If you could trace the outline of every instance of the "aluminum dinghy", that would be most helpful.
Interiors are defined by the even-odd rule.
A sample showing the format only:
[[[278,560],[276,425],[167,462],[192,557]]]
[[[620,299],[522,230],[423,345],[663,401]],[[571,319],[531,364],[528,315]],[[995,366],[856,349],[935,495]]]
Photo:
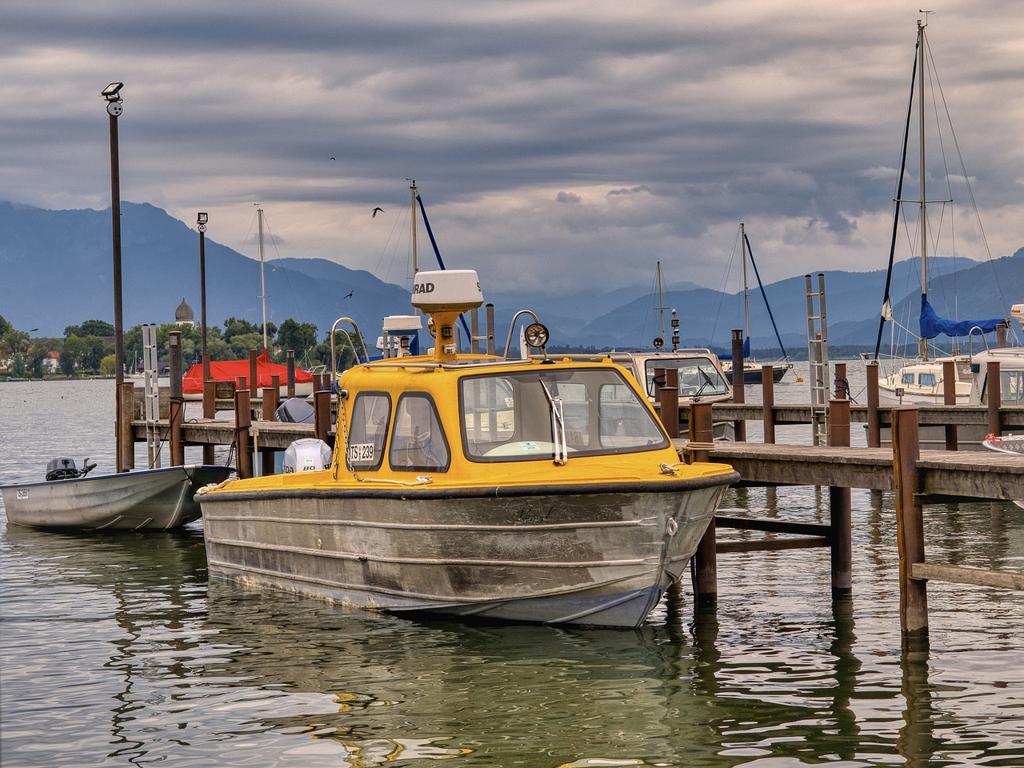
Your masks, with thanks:
[[[233,471],[231,467],[214,465],[190,465],[4,486],[0,490],[9,523],[40,528],[94,530],[168,530],[195,520],[200,516],[200,507],[194,500],[195,493],[204,486],[224,482]]]

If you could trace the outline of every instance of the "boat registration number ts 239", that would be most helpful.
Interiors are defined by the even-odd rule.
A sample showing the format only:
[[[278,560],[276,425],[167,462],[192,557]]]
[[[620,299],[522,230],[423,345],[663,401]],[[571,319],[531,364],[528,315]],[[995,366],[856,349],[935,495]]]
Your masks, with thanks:
[[[374,443],[363,443],[359,444],[351,444],[348,448],[348,457],[349,463],[362,463],[373,462],[375,457],[375,447]]]

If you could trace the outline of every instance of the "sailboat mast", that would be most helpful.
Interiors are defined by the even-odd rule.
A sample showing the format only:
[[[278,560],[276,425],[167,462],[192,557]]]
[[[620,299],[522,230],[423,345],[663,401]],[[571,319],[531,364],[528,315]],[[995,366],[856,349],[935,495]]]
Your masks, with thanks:
[[[744,318],[743,324],[744,334],[744,340],[748,339],[750,334],[749,327],[749,299],[748,278],[747,255],[745,229],[744,223],[740,222],[742,266],[743,286]]]
[[[665,336],[664,309],[665,309],[663,295],[663,286],[661,264],[660,259],[656,263],[657,286],[658,292],[659,329],[659,338],[663,340]]]
[[[412,269],[414,277],[418,270],[417,226],[417,188],[415,180],[410,180],[411,203],[412,211],[411,215],[412,257]]]
[[[262,312],[263,346],[264,350],[268,349],[267,317],[264,260],[263,210],[260,206],[257,210],[258,216],[258,234],[259,250],[260,272],[260,293]]]
[[[922,296],[927,295],[927,229],[926,206],[926,168],[925,145],[925,85],[924,68],[925,64],[924,43],[924,31],[926,24],[918,20],[918,42],[919,69],[921,76],[919,80],[919,163],[920,185],[921,281],[921,290]],[[920,343],[921,358],[927,362],[929,352],[927,339],[921,338]]]

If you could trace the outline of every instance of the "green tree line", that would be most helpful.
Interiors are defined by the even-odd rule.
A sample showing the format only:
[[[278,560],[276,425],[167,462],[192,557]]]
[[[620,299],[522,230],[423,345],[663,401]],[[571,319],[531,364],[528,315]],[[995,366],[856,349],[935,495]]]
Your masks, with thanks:
[[[115,373],[113,325],[101,320],[89,320],[65,328],[63,338],[32,338],[29,332],[19,330],[0,315],[0,372],[11,376],[40,378],[47,372],[45,362],[52,351],[58,354],[59,372],[66,376],[97,374],[111,375]],[[294,350],[297,365],[306,368],[330,364],[330,345],[327,335],[319,339],[317,325],[288,318],[278,325],[267,323],[270,358],[278,362],[285,362],[287,350]],[[262,328],[246,320],[230,317],[220,326],[209,326],[207,330],[207,350],[211,360],[246,359],[250,350],[260,350],[263,346]],[[181,331],[183,360],[186,367],[201,360],[201,332],[199,327],[170,323],[157,326],[158,357],[166,364],[168,357],[168,336],[171,331]],[[143,357],[142,326],[137,324],[124,333],[124,355],[126,372],[141,370]],[[353,360],[347,333],[340,331],[336,335],[340,369],[350,366]]]

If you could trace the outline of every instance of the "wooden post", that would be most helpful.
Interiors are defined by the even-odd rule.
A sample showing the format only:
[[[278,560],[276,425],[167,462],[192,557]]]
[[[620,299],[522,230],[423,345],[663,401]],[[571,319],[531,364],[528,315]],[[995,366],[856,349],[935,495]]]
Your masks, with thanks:
[[[925,562],[925,557],[922,512],[918,491],[919,487],[917,464],[919,459],[918,422],[917,408],[893,408],[892,415],[892,432],[894,483],[899,564],[900,608],[901,631],[906,635],[926,633],[928,624],[926,581],[911,579],[912,564]]]
[[[253,476],[252,454],[250,441],[251,411],[250,391],[242,386],[235,392],[234,403],[235,419],[236,453],[236,465],[239,478],[249,478]]]
[[[203,419],[214,419],[216,416],[216,381],[212,379],[205,379],[203,387]],[[202,450],[204,464],[211,465],[215,463],[215,446],[211,444],[204,444]]]
[[[942,363],[943,371],[943,399],[944,405],[956,405],[956,384],[957,378],[955,361],[947,360]],[[947,423],[944,427],[945,439],[945,450],[950,451],[958,451],[958,440],[957,425]]]
[[[732,374],[733,402],[740,403],[745,403],[745,395],[744,380],[745,376],[743,346],[743,329],[732,329]],[[746,441],[745,420],[736,420],[734,424],[734,439],[739,442]]]
[[[762,367],[762,396],[763,418],[763,442],[767,444],[775,444],[775,438],[774,385],[773,366],[765,363]]]
[[[1001,421],[1000,417],[1001,397],[1000,366],[999,360],[987,362],[987,370],[986,389],[987,395],[988,433],[995,435],[1001,435]]]
[[[877,360],[873,360],[866,365],[867,383],[867,441],[868,447],[877,448],[881,446],[881,433],[879,411],[879,368]]]
[[[657,388],[660,416],[670,438],[679,438],[679,412],[678,369],[670,368],[663,371],[665,385]]]
[[[261,421],[274,421],[278,397],[279,377],[275,376],[272,379],[272,386],[262,388]],[[261,463],[261,476],[272,475],[275,469],[275,450],[271,448],[259,448]]]
[[[117,385],[117,416],[116,465],[119,472],[126,472],[134,469],[135,440],[132,422],[134,418],[134,382],[128,381]]]
[[[289,349],[286,353],[287,379],[287,397],[291,398],[295,396],[295,364],[294,351]]]
[[[713,518],[701,539],[694,556],[695,562],[693,573],[693,587],[695,598],[695,606],[699,609],[714,609],[717,602],[717,575],[716,526]],[[710,403],[691,403],[689,417],[690,441],[704,443],[713,443],[712,407]],[[706,462],[710,459],[707,449],[693,451],[693,460]]]
[[[852,532],[851,509],[851,489],[847,487],[829,487],[831,575],[832,593],[834,598],[848,595],[852,589]],[[828,445],[832,447],[850,447],[850,401],[846,399],[833,399],[830,403]]]
[[[258,392],[258,373],[257,362],[258,352],[254,350],[249,350],[249,379],[250,399],[254,400]]]
[[[835,363],[834,380],[834,385],[835,399],[849,399],[849,384],[847,376],[847,368],[846,363],[838,362]]]
[[[323,441],[329,443],[330,416],[330,392],[322,389],[314,393],[315,437]]]
[[[1003,322],[996,326],[996,346],[999,348],[1003,348],[1007,347],[1007,332],[1008,326],[1006,322]]]
[[[168,341],[170,361],[170,392],[169,415],[170,449],[170,465],[175,466],[184,466],[184,446],[182,429],[184,417],[184,402],[182,388],[182,356],[181,331],[171,331],[168,336]]]
[[[276,421],[276,411],[280,401],[279,395],[280,389],[280,377],[274,374],[271,378],[271,387],[269,387],[269,397],[267,392],[264,393],[263,408],[263,419],[269,421]]]

